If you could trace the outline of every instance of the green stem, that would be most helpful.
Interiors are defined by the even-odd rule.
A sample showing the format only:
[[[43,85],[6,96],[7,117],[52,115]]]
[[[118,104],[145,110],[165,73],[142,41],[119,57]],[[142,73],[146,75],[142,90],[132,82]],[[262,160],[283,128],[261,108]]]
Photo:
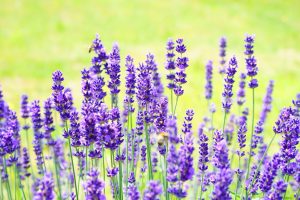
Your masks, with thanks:
[[[170,93],[171,105],[171,113],[173,113],[173,89],[170,89]]]
[[[0,176],[0,185],[1,195],[1,199],[3,199],[3,190],[2,185],[3,187],[2,182],[2,176]]]
[[[29,199],[33,199],[31,198],[31,194],[30,181],[29,183],[30,179],[28,177],[26,183],[27,181],[27,188],[29,196]]]
[[[103,145],[102,148],[102,164],[103,178],[105,184],[105,175],[106,177],[105,172],[105,150]],[[104,186],[104,195],[106,195],[106,191]]]
[[[18,168],[17,170],[17,166],[15,163],[15,175],[17,178],[15,179],[16,183],[18,180],[19,186],[21,189],[21,190],[24,200],[26,200],[26,197],[23,186],[22,185],[20,177],[19,179],[20,175]],[[15,193],[15,200],[16,198],[16,191]],[[15,187],[17,185],[15,182]]]
[[[15,189],[15,199],[17,199],[17,195],[18,191],[17,188],[18,190],[18,185],[17,187],[18,183],[17,185],[19,177],[19,173],[17,168],[17,164],[15,162],[15,168],[14,166],[15,174],[15,181],[14,179],[15,183],[15,187],[14,185]],[[21,181],[20,184],[21,186]]]
[[[213,117],[214,113],[212,111],[211,116],[211,130],[212,140],[213,138],[214,132],[213,121]]]
[[[151,152],[150,140],[149,137],[148,129],[148,125],[149,124],[145,123],[145,131],[146,139],[147,153],[148,169],[148,179],[151,180],[153,179],[152,170]]]
[[[7,189],[8,196],[10,200],[12,200],[11,189],[10,188],[9,177],[7,177],[6,185]],[[8,175],[6,163],[6,159],[4,156],[3,161],[4,159],[4,165],[5,173]]]
[[[201,177],[200,190],[200,198],[198,199],[202,200],[203,188],[202,190],[203,185],[204,173],[202,173]]]
[[[178,100],[179,96],[176,96],[175,106],[173,111],[173,115],[175,115],[178,102]]]
[[[78,193],[76,180],[76,176],[74,164],[73,158],[71,144],[71,140],[69,135],[68,139],[68,143],[70,156],[71,160],[72,168],[73,173],[74,181],[76,196],[76,200],[78,200]],[[66,121],[65,126],[67,133],[68,131],[68,125]]]
[[[226,136],[224,130],[225,130],[225,126],[226,122],[227,113],[228,112],[224,111],[224,115],[222,129],[222,133],[225,140],[226,140]]]
[[[168,146],[168,142],[167,140],[166,147],[167,151],[166,149],[166,154],[164,155],[165,169],[165,173],[164,177],[165,175],[166,189],[166,199],[169,200],[169,193],[167,192],[168,188],[167,172],[168,164],[167,160]]]
[[[250,144],[249,155],[247,164],[247,168],[246,179],[244,180],[248,180],[250,171],[250,167],[252,155],[251,156],[252,152],[252,148],[253,138],[254,126],[255,106],[255,91],[253,87],[252,90],[252,122],[251,129]],[[246,190],[246,199],[248,199],[248,190]]]
[[[239,173],[237,176],[238,181],[237,179],[237,183],[235,191],[235,200],[237,199],[237,195],[239,187],[240,182],[240,178],[241,180]],[[239,162],[238,160],[239,165],[238,163],[238,169],[240,169],[241,165],[240,167],[241,163],[240,160],[241,162],[241,156],[239,156]]]
[[[288,174],[286,179],[288,180],[286,180],[287,184],[287,187],[285,192],[284,195],[283,199],[285,199],[287,192],[287,191],[289,184],[289,180],[290,176]]]
[[[129,168],[129,162],[128,158],[129,154],[129,118],[128,116],[127,123],[127,130],[126,145],[126,180],[127,178],[126,183],[126,193],[127,195],[128,188],[128,184]],[[133,156],[132,159],[133,161]],[[128,109],[129,111],[129,108]]]
[[[59,173],[57,163],[57,158],[54,152],[54,162],[56,177],[57,185],[58,187],[59,199],[62,200],[61,189],[61,187],[59,177]]]
[[[122,164],[120,160],[119,162],[119,199],[122,200],[123,198],[123,185],[122,176],[123,178],[122,169]],[[120,147],[118,148],[119,154],[119,155],[121,154]],[[128,182],[128,181],[129,180],[125,181]]]

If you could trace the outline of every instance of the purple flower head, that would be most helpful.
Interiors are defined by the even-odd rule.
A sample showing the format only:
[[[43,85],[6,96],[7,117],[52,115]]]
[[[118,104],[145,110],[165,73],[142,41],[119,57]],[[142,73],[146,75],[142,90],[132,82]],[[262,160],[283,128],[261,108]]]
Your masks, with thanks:
[[[99,103],[96,102],[92,102],[84,101],[81,110],[82,117],[81,124],[81,129],[84,140],[83,139],[82,144],[85,146],[89,146],[89,145],[94,143],[97,139],[98,132],[96,128],[97,118],[96,119],[96,114],[99,110],[97,109],[99,104]],[[100,103],[100,106],[99,107],[106,104],[104,104]],[[103,115],[103,112],[100,113]],[[75,117],[77,116],[72,116]]]
[[[124,102],[125,109],[129,110],[127,111],[130,112],[134,112],[134,109],[132,105],[134,103],[134,99],[133,96],[134,96],[136,92],[135,93],[136,82],[135,67],[133,63],[133,59],[132,57],[128,55],[126,58],[126,65],[125,63],[126,69],[126,73],[127,71],[126,78],[126,84],[125,82],[126,88],[126,96]]]
[[[89,100],[92,96],[93,95],[92,91],[90,72],[88,69],[84,69],[81,71],[82,77],[82,93],[85,99],[85,100]]]
[[[73,110],[70,114],[70,127],[69,134],[72,140],[71,141],[72,146],[76,146],[75,147],[83,145],[80,140],[82,136],[82,133],[80,129],[79,116],[78,112],[75,110]]]
[[[83,185],[86,196],[84,197],[88,200],[106,200],[106,198],[103,192],[105,185],[105,183],[97,177],[99,177],[99,173],[96,169],[92,169],[90,170],[92,171],[88,172],[86,181]]]
[[[119,45],[115,43],[112,48],[112,51],[109,56],[108,67],[108,74],[110,78],[110,80],[108,84],[108,88],[110,89],[110,93],[113,95],[117,95],[120,91],[119,87],[121,82],[120,81],[120,50],[118,46]],[[115,99],[114,99],[115,101],[117,100]]]
[[[232,98],[233,94],[232,90],[234,81],[234,76],[236,72],[237,67],[238,67],[236,58],[234,57],[232,57],[229,63],[229,65],[226,70],[226,76],[224,79],[225,84],[224,85],[224,90],[222,94],[223,98],[223,107],[226,113],[229,113],[232,103]]]
[[[265,96],[263,100],[263,106],[260,116],[260,120],[263,124],[264,123],[267,117],[267,115],[270,111],[271,113],[272,105],[272,96],[274,85],[274,81],[272,80],[270,80],[267,88]]]
[[[239,120],[237,136],[238,141],[239,145],[239,151],[238,149],[237,154],[241,157],[243,157],[245,154],[244,147],[245,149],[246,143],[245,145],[246,141],[247,125],[247,117],[248,116],[244,115],[240,117]]]
[[[92,72],[97,75],[99,75],[103,70],[102,66],[105,68],[107,68],[107,62],[108,56],[103,45],[101,39],[100,41],[99,35],[96,35],[96,38],[95,38],[91,47],[92,51],[93,49],[95,54],[96,54],[92,59],[92,65],[90,68],[91,72]]]
[[[283,195],[285,194],[287,187],[287,182],[286,184],[284,180],[278,180],[275,184],[274,182],[273,188],[265,197],[264,199],[267,200],[276,200],[283,199]]]
[[[193,159],[193,153],[194,149],[193,142],[192,132],[188,132],[183,142],[184,142],[181,146],[178,152],[178,161],[180,176],[180,180],[183,181],[192,180],[194,174]]]
[[[143,134],[144,126],[144,116],[142,110],[139,110],[137,115],[136,128],[136,134],[140,136],[141,135]]]
[[[188,109],[186,112],[185,120],[184,121],[182,131],[185,135],[186,134],[189,132],[191,132],[192,126],[192,122],[194,114],[194,111],[192,109]]]
[[[136,182],[134,172],[130,172],[129,175],[128,179],[128,183],[133,184]]]
[[[3,98],[3,92],[2,94],[1,84],[0,87],[0,123],[3,118],[4,118],[5,114],[5,109],[6,111],[5,106],[5,102]]]
[[[99,127],[99,132],[102,137],[103,137],[104,141],[103,140],[105,148],[111,149],[112,150],[116,150],[120,145],[123,141],[123,135],[121,131],[121,125],[118,121],[114,121],[108,124],[109,123],[107,123]]]
[[[270,191],[271,188],[274,180],[277,174],[277,172],[280,166],[280,156],[277,154],[275,154],[272,159],[266,165],[263,172],[261,177],[259,180],[259,187],[261,191],[265,193],[269,191]]]
[[[59,112],[62,120],[65,121],[68,119],[69,119],[69,115],[73,105],[73,101],[70,89],[65,89],[65,91],[63,85],[62,87],[62,82],[64,79],[61,71],[55,71],[52,76],[53,81],[53,85],[52,88],[53,92],[52,94],[56,110]]]
[[[54,187],[55,187],[53,178],[51,173],[47,172],[43,177],[42,179],[37,179],[34,185],[33,199],[36,200],[42,200],[44,199],[51,200],[55,199],[55,194]]]
[[[183,185],[179,182],[178,182],[174,184],[173,183],[170,187],[169,185],[168,192],[168,193],[172,194],[177,197],[177,198],[182,199],[187,197],[187,189],[189,188],[182,188],[185,186],[181,186]]]
[[[20,141],[19,128],[19,124],[17,118],[16,113],[8,109],[5,114],[6,120],[2,128],[1,124],[2,125],[0,122],[0,153],[1,157],[6,155],[7,154],[11,154],[15,152],[18,153],[20,150]],[[15,156],[10,156],[13,157]]]
[[[181,39],[177,39],[176,42],[177,43],[176,50],[178,53],[182,54],[186,52],[186,47],[183,43],[183,39],[179,38]]]
[[[219,73],[221,74],[225,74],[226,70],[226,65],[225,67],[226,62],[225,57],[226,57],[226,53],[227,41],[225,37],[221,37],[219,44],[220,50],[219,49],[220,62]]]
[[[251,79],[249,83],[249,87],[251,88],[255,88],[258,87],[258,83],[257,79],[253,78],[257,75],[258,69],[255,57],[253,56],[254,50],[253,51],[254,36],[250,35],[247,35],[245,39],[245,52],[244,52],[247,57],[245,58],[247,73],[248,76],[252,78]]]
[[[152,92],[153,90],[152,85],[151,74],[151,70],[149,67],[149,65],[146,65],[142,63],[143,64],[140,64],[138,69],[137,86],[137,92],[136,96],[137,96],[138,103],[140,107],[144,107],[152,101]]]
[[[207,164],[209,160],[208,155],[208,138],[203,132],[202,128],[199,128],[199,142],[198,140],[199,146],[199,154],[198,167],[202,174],[203,173],[208,169],[208,168]]]
[[[28,96],[26,95],[22,95],[21,100],[21,116],[24,120],[25,119],[29,118],[30,114],[29,111],[30,113],[28,102]]]
[[[168,164],[167,169],[167,180],[170,182],[176,182],[178,179],[178,169],[179,171],[178,162],[178,155],[175,145],[171,143],[170,147],[169,145],[169,150],[167,156],[167,160]]]
[[[212,160],[215,167],[219,169],[224,169],[229,168],[230,165],[228,155],[228,148],[225,140],[223,138],[222,140],[214,144],[214,153],[213,160]]]
[[[103,88],[105,84],[104,78],[99,75],[99,76],[93,78],[92,81],[92,89],[93,97],[96,101],[103,102],[104,97],[106,96],[106,92],[102,90],[104,89]]]
[[[140,198],[140,194],[136,185],[129,185],[128,188],[128,200],[139,200]]]
[[[146,163],[146,150],[147,150],[145,145],[144,144],[141,148],[141,155],[142,167],[141,171],[144,172],[146,171],[146,166],[147,168]]]
[[[144,193],[143,200],[158,200],[160,199],[160,195],[161,195],[163,191],[162,186],[159,181],[150,180],[147,185],[147,189],[145,189]]]
[[[154,66],[152,78],[153,84],[153,94],[154,98],[157,98],[155,99],[162,97],[164,92],[164,87],[161,81],[161,77],[158,71],[158,69],[156,65],[156,63]]]
[[[43,166],[44,164],[44,160],[42,152],[42,145],[40,139],[35,138],[33,141],[33,149],[35,153],[36,157],[36,162],[38,169],[38,173],[41,174],[42,174],[44,170]]]
[[[249,178],[245,181],[245,189],[250,192],[248,193],[251,195],[255,195],[257,192],[259,185],[259,181],[258,177],[260,177],[261,171],[257,171],[257,166],[255,163],[251,168],[250,174]]]
[[[32,102],[30,110],[31,110],[31,115],[32,123],[34,134],[35,139],[39,140],[43,138],[43,134],[41,130],[41,129],[43,126],[43,122],[41,118],[40,102],[37,100],[36,100]]]
[[[297,93],[296,100],[294,100],[292,101],[295,107],[299,110],[300,108],[300,92],[298,95]]]
[[[245,102],[246,101],[245,96],[245,89],[246,81],[245,83],[246,75],[245,73],[241,73],[240,76],[239,88],[237,94],[237,104],[240,106],[242,106]]]
[[[156,105],[156,109],[157,111],[156,115],[157,115],[154,120],[154,123],[156,127],[160,132],[165,131],[166,131],[167,120],[168,112],[168,101],[167,97],[161,97]]]
[[[207,100],[210,100],[212,97],[212,93],[213,87],[212,82],[213,68],[213,64],[211,60],[209,60],[206,65],[206,79],[205,92],[205,96]]]
[[[183,43],[183,39],[180,39],[176,40],[177,45],[176,48],[177,53],[181,54],[180,55],[176,60],[176,65],[179,70],[175,74],[175,85],[174,92],[176,96],[181,96],[183,93],[182,85],[186,83],[186,76],[185,69],[189,66],[188,63],[189,59],[182,54],[186,52],[186,47]]]
[[[47,141],[49,145],[53,144],[53,139],[51,135],[55,128],[53,124],[52,107],[52,99],[49,98],[45,101],[44,106],[44,137]]]
[[[31,175],[29,171],[28,171],[30,167],[30,159],[27,148],[24,147],[23,149],[22,160],[22,164],[21,162],[22,167],[22,171],[24,176],[27,177],[29,177]]]
[[[116,167],[109,169],[108,167],[107,170],[107,177],[113,177],[117,175],[119,171],[120,170]]]
[[[175,88],[175,82],[174,84],[175,76],[174,71],[176,67],[175,60],[175,51],[174,53],[175,48],[175,44],[172,39],[170,39],[167,41],[166,48],[167,52],[166,56],[166,60],[165,69],[169,71],[169,75],[168,73],[167,78],[169,81],[168,85],[167,87],[172,90]]]
[[[231,170],[228,168],[220,168],[214,177],[215,181],[214,186],[214,190],[213,190],[211,199],[214,200],[220,200],[218,199],[227,200],[231,200],[230,191],[229,192],[229,187],[231,183],[233,178],[233,174]]]

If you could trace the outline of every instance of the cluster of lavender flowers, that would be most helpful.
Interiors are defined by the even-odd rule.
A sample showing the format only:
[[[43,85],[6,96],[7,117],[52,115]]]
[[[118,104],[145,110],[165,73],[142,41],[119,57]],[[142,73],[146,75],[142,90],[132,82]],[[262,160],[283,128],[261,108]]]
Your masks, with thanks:
[[[26,94],[21,97],[20,119],[5,100],[0,87],[0,199],[32,199],[36,200],[71,199],[103,200],[108,199],[126,200],[191,199],[212,199],[216,200],[239,199],[263,199],[270,200],[300,198],[300,155],[299,151],[300,125],[300,93],[290,106],[282,109],[277,120],[273,125],[273,135],[265,130],[268,115],[272,110],[274,81],[269,81],[263,102],[254,102],[254,91],[258,86],[257,74],[258,69],[254,55],[254,37],[248,34],[245,39],[245,73],[241,69],[243,65],[234,55],[225,60],[227,41],[223,36],[220,41],[220,67],[219,72],[224,80],[224,89],[222,95],[222,110],[224,117],[221,123],[213,120],[213,115],[217,113],[213,96],[214,68],[212,59],[206,63],[206,79],[204,99],[208,101],[208,113],[199,124],[198,134],[193,133],[194,109],[187,109],[184,119],[179,119],[175,109],[180,105],[179,98],[184,92],[184,86],[187,82],[188,59],[185,55],[187,48],[182,39],[168,40],[166,47],[166,62],[164,66],[168,73],[166,77],[168,82],[165,90],[154,54],[147,54],[144,62],[135,63],[133,57],[128,55],[125,60],[126,71],[123,92],[121,85],[121,59],[119,46],[115,43],[110,52],[106,50],[98,34],[89,49],[93,52],[90,66],[82,70],[81,92],[83,96],[80,109],[75,106],[72,91],[66,85],[63,73],[55,70],[52,75],[52,93],[44,102],[41,108],[41,100],[30,100]],[[246,101],[247,88],[252,92],[252,109],[247,107]],[[279,152],[271,152],[276,138],[280,140]],[[262,105],[261,114],[256,116],[253,106],[258,103]],[[236,96],[234,90],[237,71],[240,75]],[[182,126],[177,125],[183,120]]]

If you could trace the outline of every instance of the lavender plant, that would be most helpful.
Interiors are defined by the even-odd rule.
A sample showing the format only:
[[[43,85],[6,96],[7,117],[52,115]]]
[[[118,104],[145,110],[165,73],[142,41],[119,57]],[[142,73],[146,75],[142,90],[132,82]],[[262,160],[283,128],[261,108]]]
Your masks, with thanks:
[[[59,69],[52,74],[52,95],[44,101],[42,108],[38,99],[29,104],[28,95],[22,95],[19,121],[17,113],[12,110],[0,89],[0,199],[60,199],[91,199],[96,200],[115,199],[119,200],[128,199],[132,200],[181,199],[287,199],[300,197],[300,155],[299,151],[300,125],[300,97],[299,93],[289,106],[282,109],[273,127],[273,134],[268,142],[270,131],[266,128],[270,120],[268,116],[272,109],[274,81],[269,81],[263,102],[255,101],[255,91],[259,89],[256,77],[258,70],[253,48],[254,36],[247,35],[245,40],[246,74],[238,66],[238,58],[233,55],[227,63],[226,58],[227,40],[223,37],[220,41],[220,73],[224,82],[224,89],[222,95],[223,121],[213,120],[218,103],[212,97],[216,97],[212,78],[214,73],[213,60],[208,61],[205,67],[205,92],[202,99],[208,102],[206,109],[209,115],[199,122],[198,134],[194,134],[194,109],[187,109],[184,119],[178,117],[177,109],[180,96],[184,94],[183,86],[187,83],[187,71],[189,59],[186,55],[187,47],[182,39],[173,40],[169,39],[166,46],[166,60],[164,67],[167,71],[167,92],[160,74],[161,69],[153,54],[148,53],[144,62],[134,64],[134,58],[128,55],[125,59],[126,72],[124,82],[121,75],[123,59],[120,54],[120,47],[115,42],[110,53],[107,52],[98,34],[93,41],[90,49],[93,53],[90,66],[81,71],[81,89],[82,96],[81,107],[75,106],[71,90],[65,86],[63,74]],[[273,144],[277,135],[281,135],[278,152],[269,152],[277,144]],[[235,73],[240,74],[238,89],[235,97],[234,93]],[[254,113],[256,104],[262,104],[260,115]],[[247,80],[252,100],[248,100],[246,84]],[[252,103],[251,112],[247,108],[246,100]],[[183,121],[182,126],[177,125]]]

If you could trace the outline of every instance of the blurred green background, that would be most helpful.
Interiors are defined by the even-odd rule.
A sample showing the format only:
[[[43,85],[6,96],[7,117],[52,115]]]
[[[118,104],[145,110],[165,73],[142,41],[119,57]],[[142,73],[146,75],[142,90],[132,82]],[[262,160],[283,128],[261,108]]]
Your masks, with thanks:
[[[240,70],[244,70],[244,37],[246,33],[256,34],[255,51],[259,68],[259,87],[256,94],[256,112],[258,117],[267,84],[270,79],[275,79],[273,113],[268,121],[267,130],[270,131],[279,111],[283,106],[290,105],[291,101],[300,90],[299,78],[300,74],[299,66],[300,62],[300,3],[296,0],[283,1],[279,0],[243,1],[199,1],[195,0],[171,1],[152,0],[116,1],[112,0],[98,1],[72,1],[68,0],[60,1],[29,1],[2,0],[0,8],[0,81],[6,99],[14,109],[19,109],[19,96],[24,93],[29,94],[31,100],[39,98],[44,99],[51,94],[51,73],[57,69],[63,71],[66,85],[72,88],[78,104],[80,104],[80,70],[85,66],[89,66],[91,57],[87,50],[96,33],[100,34],[107,50],[110,50],[113,42],[117,41],[120,45],[122,58],[122,68],[124,72],[124,59],[127,54],[131,54],[135,59],[136,63],[143,61],[148,52],[155,53],[160,73],[165,74],[164,66],[165,44],[168,38],[184,38],[187,44],[190,66],[187,71],[188,77],[188,82],[185,86],[186,93],[179,101],[178,109],[179,117],[183,116],[186,108],[194,108],[196,112],[196,125],[207,112],[203,86],[205,82],[204,65],[208,59],[213,59],[215,68],[214,81],[214,100],[217,105],[220,119],[223,117],[220,102],[223,83],[220,76],[217,72],[218,66],[218,45],[220,36],[226,36],[228,40],[228,56],[238,55]],[[216,126],[221,127],[220,123]]]

